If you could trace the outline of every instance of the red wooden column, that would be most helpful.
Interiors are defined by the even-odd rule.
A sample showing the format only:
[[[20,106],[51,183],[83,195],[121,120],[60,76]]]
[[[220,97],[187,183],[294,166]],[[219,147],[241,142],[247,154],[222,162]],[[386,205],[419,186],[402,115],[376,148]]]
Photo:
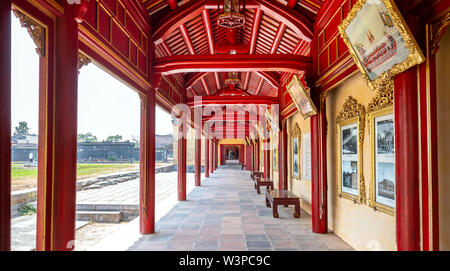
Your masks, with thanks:
[[[37,233],[36,250],[57,251],[74,249],[75,231],[76,197],[77,134],[77,115],[78,59],[78,26],[75,20],[75,5],[70,5],[64,2],[64,16],[56,17],[55,28],[54,50],[48,54],[54,54],[54,91],[47,94],[44,106],[40,106],[41,113],[46,115],[45,119],[39,120],[46,123],[45,131],[40,131],[40,135],[45,137],[44,144],[40,144],[39,154],[43,150],[45,154],[44,160],[39,161],[38,195],[37,222]]]
[[[219,157],[219,146],[217,138],[215,141],[215,169],[216,171],[218,167]]]
[[[11,238],[11,177],[11,0],[4,0],[0,2],[0,27],[2,35],[2,47],[0,51],[0,137],[0,251],[9,251]]]
[[[184,130],[184,125],[188,125],[183,121],[183,117],[179,119],[180,123],[178,129],[178,185],[178,201],[182,201],[186,200],[186,136],[183,130]]]
[[[140,230],[141,234],[149,234],[154,233],[155,229],[155,150],[155,91],[151,90],[145,95],[141,95],[141,128],[140,151]]]
[[[259,167],[260,157],[259,145],[259,141],[257,138],[255,145],[255,171],[260,171],[260,165]]]
[[[198,127],[196,128],[195,129],[195,156],[194,160],[195,174],[195,184],[196,186],[200,186],[201,184],[201,132],[199,127]]]
[[[394,81],[395,136],[396,174],[396,222],[397,246],[398,250],[416,251],[420,249],[420,218],[419,195],[419,156],[418,115],[417,76],[416,69],[412,68],[396,77]]]
[[[210,169],[210,163],[209,158],[210,160],[210,155],[209,150],[210,152],[209,144],[210,146],[210,140],[207,138],[205,138],[205,177],[209,177]]]
[[[288,189],[287,181],[287,139],[286,122],[284,119],[280,128],[279,137],[279,142],[278,151],[279,155],[278,159],[279,177],[279,188],[280,190],[284,190]]]
[[[312,175],[312,230],[316,233],[328,233],[327,216],[327,190],[326,145],[326,118],[325,99],[324,97],[320,104],[320,109],[319,113],[311,118],[311,153]]]
[[[210,139],[212,140],[209,140],[209,144],[210,146],[209,150],[210,156],[209,154],[210,164],[210,173],[211,175],[214,171],[214,142],[213,144],[214,139]]]
[[[270,149],[269,142],[270,144],[270,139],[267,139],[263,141],[264,145],[264,177],[266,178],[270,178]]]

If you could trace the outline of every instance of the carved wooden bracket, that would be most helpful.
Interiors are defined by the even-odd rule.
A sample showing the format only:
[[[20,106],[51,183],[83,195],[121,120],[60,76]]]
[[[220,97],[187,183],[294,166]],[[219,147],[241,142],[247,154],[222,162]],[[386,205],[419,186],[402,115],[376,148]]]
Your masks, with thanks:
[[[394,84],[393,80],[390,80],[388,84],[383,87],[378,89],[376,95],[369,104],[368,107],[367,113],[369,113],[383,109],[388,107],[393,106],[394,100]]]
[[[37,46],[36,51],[37,52],[39,56],[44,57],[46,56],[46,31],[45,27],[41,25],[37,22],[27,15],[16,9],[13,9],[14,14],[18,18],[20,22],[22,27],[27,28],[28,31],[36,46]]]
[[[91,59],[82,53],[80,51],[78,54],[78,70],[79,72],[82,67],[87,65],[91,63]]]
[[[439,43],[443,37],[449,25],[450,21],[450,12],[447,12],[447,13],[435,22],[435,23],[431,24],[430,31],[430,52],[432,55],[437,53],[437,52],[439,48]]]

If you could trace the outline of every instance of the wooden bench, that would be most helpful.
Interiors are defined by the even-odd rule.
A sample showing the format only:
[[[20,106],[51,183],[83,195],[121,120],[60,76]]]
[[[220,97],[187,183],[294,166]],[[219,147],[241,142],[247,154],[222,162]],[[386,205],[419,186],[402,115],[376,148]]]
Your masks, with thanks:
[[[264,176],[264,172],[257,171],[253,171],[251,174],[251,178],[254,180],[257,178],[262,178]]]
[[[256,189],[258,194],[261,194],[260,187],[262,186],[266,186],[267,190],[272,189],[273,189],[273,183],[272,179],[268,178],[257,178],[254,180],[254,184],[255,188]]]
[[[273,215],[274,219],[279,217],[278,210],[278,205],[283,205],[288,208],[288,205],[295,205],[295,213],[292,215],[296,218],[300,218],[300,198],[294,194],[287,190],[281,190],[273,189],[275,190],[270,190],[266,191],[266,206],[270,208],[272,204],[273,211]]]

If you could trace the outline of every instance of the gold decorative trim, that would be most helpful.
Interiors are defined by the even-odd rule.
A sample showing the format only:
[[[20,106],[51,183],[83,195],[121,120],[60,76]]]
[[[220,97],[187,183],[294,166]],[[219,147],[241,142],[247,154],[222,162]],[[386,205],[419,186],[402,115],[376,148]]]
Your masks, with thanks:
[[[369,113],[393,106],[394,102],[394,84],[393,80],[390,80],[386,85],[378,89],[376,95],[368,105],[367,113]]]
[[[395,215],[395,208],[386,205],[381,203],[376,202],[376,157],[375,142],[376,138],[375,131],[375,120],[376,118],[388,115],[393,114],[393,106],[387,106],[376,111],[373,111],[368,114],[369,122],[370,145],[371,147],[371,156],[372,160],[371,165],[371,175],[370,188],[368,200],[368,206],[376,211],[381,211],[393,216]]]
[[[366,204],[366,197],[365,180],[363,172],[363,149],[365,126],[365,122],[366,112],[364,106],[360,105],[353,97],[349,96],[343,106],[343,109],[336,116],[337,129],[338,159],[338,181],[337,192],[338,196],[352,200],[356,203],[362,204]],[[342,173],[341,142],[341,127],[357,122],[358,138],[359,138],[358,143],[357,159],[358,165],[358,196],[353,195],[348,193],[342,192],[342,182],[341,177]]]
[[[430,51],[432,55],[436,54],[439,48],[439,43],[444,35],[450,23],[450,12],[447,12],[447,13],[431,25],[430,38]]]
[[[295,124],[292,130],[292,137],[299,137],[297,138],[301,137],[301,129],[299,127],[298,123],[295,123]]]
[[[13,12],[18,19],[19,19],[21,26],[27,29],[36,46],[37,46],[36,51],[37,52],[39,56],[44,57],[46,56],[46,31],[45,27],[40,24],[30,17],[18,10],[14,8]]]
[[[354,20],[358,13],[368,0],[358,0],[342,23],[338,27],[340,34],[348,48],[350,53],[354,60],[368,86],[374,90],[384,85],[391,80],[397,75],[410,68],[423,62],[425,58],[416,41],[393,0],[380,0],[386,7],[392,19],[393,23],[399,32],[404,41],[406,46],[410,53],[408,57],[402,62],[395,65],[389,70],[384,72],[376,80],[370,80],[366,71],[362,65],[345,31],[348,27],[350,23]]]
[[[87,56],[81,52],[79,52],[78,55],[78,70],[79,72],[81,68],[85,66],[86,66],[91,63],[91,59]]]

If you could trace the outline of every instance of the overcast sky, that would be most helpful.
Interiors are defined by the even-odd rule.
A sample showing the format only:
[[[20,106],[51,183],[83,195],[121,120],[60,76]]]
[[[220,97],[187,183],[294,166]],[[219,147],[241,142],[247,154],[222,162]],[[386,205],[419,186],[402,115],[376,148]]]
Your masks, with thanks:
[[[100,140],[106,139],[110,135],[122,135],[125,139],[129,139],[133,136],[139,136],[140,120],[140,103],[138,94],[116,79],[92,63],[80,70],[78,85],[78,133],[92,132]],[[38,133],[38,105],[39,101],[38,90],[38,56],[35,50],[36,46],[25,29],[21,27],[18,19],[13,14],[12,19],[12,130],[21,121],[27,121],[32,133]],[[173,133],[170,115],[157,107],[156,112],[156,134],[169,134]]]

